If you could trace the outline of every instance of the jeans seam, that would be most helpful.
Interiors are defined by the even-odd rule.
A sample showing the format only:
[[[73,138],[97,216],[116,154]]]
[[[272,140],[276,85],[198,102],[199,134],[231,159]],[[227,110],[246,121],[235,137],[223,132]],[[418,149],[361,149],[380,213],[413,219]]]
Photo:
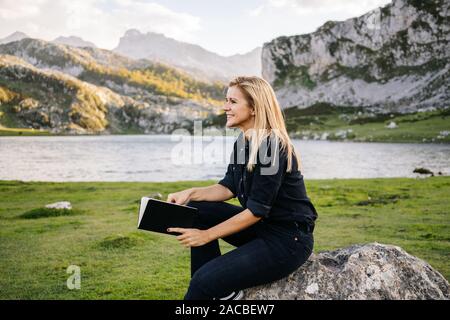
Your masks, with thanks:
[[[190,285],[188,285],[196,290],[193,292],[198,291],[196,292],[201,292],[203,296],[210,297],[204,290],[195,284],[196,283],[191,281]],[[188,292],[190,291],[192,290],[188,290]]]

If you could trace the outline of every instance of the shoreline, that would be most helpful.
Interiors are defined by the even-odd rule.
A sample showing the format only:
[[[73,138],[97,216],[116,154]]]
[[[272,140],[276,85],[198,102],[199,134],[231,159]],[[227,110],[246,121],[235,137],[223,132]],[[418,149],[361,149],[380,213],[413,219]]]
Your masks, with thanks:
[[[10,130],[2,130],[0,127],[0,139],[3,137],[85,137],[130,136],[171,136],[170,133],[163,134],[159,133],[149,133],[147,134],[141,133],[99,134],[94,133],[90,134],[54,134],[43,131],[37,130],[32,131],[28,131],[24,134],[12,133],[5,133]],[[292,140],[313,142],[311,141],[330,142],[362,143],[368,143],[373,144],[378,143],[401,144],[419,144],[448,145],[450,144],[450,140],[445,140],[441,141],[437,140],[433,141],[424,141],[419,139],[415,140],[373,140],[333,139],[306,139],[299,137],[294,137],[290,136]],[[215,137],[219,135],[205,135],[202,137]],[[233,137],[230,135],[226,136],[224,134],[223,137]],[[20,132],[20,130],[14,130],[14,132]],[[190,136],[195,137],[194,134]]]
[[[112,184],[118,183],[119,184],[130,184],[128,183],[136,184],[153,184],[194,183],[212,182],[213,183],[221,179],[222,178],[216,179],[192,180],[157,181],[128,181],[124,180],[116,181],[89,180],[65,181],[39,180],[31,180],[9,179],[0,179],[0,182],[11,182],[24,184],[29,183],[36,183],[49,184],[58,183],[62,184],[67,183],[80,183],[107,184],[111,183]],[[424,174],[414,177],[381,177],[359,178],[308,178],[304,181],[318,182],[335,181],[343,181],[382,180],[400,180],[404,179],[416,181],[417,180],[421,180],[433,178],[450,177],[450,175],[444,175],[446,174],[432,176],[428,174]]]

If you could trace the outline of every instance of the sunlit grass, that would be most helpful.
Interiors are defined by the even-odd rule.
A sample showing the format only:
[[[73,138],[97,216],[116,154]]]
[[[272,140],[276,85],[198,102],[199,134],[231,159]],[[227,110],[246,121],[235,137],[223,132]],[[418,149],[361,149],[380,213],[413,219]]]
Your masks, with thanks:
[[[0,298],[8,299],[182,299],[190,279],[190,251],[180,245],[173,236],[136,230],[139,198],[159,191],[165,198],[168,193],[194,186],[208,185],[216,181],[187,181],[164,183],[120,182],[71,182],[67,183],[0,181]],[[306,180],[308,194],[319,212],[315,235],[315,252],[343,247],[358,243],[377,242],[398,245],[410,253],[428,262],[448,279],[450,278],[450,199],[450,177],[445,176],[422,179],[404,178]],[[70,201],[74,210],[79,210],[82,214],[41,217],[37,219],[23,219],[22,215],[56,201]],[[81,290],[69,290],[65,284],[69,275],[65,272],[70,264],[81,267]],[[220,240],[223,253],[235,248]]]
[[[1,126],[0,127],[0,136],[4,135],[7,136],[18,136],[22,135],[26,136],[33,135],[51,135],[50,131],[44,130],[38,130],[31,128],[9,128]]]

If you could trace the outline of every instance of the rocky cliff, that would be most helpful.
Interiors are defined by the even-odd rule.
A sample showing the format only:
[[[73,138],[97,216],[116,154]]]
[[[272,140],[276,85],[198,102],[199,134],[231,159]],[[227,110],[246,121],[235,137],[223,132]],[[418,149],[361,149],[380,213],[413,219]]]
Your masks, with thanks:
[[[450,95],[450,19],[449,0],[428,1],[410,0],[395,0],[386,6],[371,11],[359,17],[340,22],[329,21],[312,33],[288,37],[280,37],[264,44],[262,52],[263,77],[274,85],[278,97],[283,107],[292,107],[305,108],[316,103],[326,103],[339,106],[355,106],[368,108],[380,113],[393,112],[411,112],[424,109],[448,107]]]

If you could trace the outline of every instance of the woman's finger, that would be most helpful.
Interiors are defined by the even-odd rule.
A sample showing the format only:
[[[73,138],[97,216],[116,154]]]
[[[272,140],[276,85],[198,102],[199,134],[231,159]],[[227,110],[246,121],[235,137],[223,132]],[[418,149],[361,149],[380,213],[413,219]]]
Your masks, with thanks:
[[[175,232],[184,233],[188,230],[184,228],[170,227],[172,228],[168,228],[167,231],[170,232]]]
[[[189,234],[188,233],[184,233],[184,234],[176,236],[177,239],[179,240],[183,240],[189,237]]]
[[[191,240],[187,239],[183,240],[181,240],[180,243],[185,246],[190,245],[191,245]]]

